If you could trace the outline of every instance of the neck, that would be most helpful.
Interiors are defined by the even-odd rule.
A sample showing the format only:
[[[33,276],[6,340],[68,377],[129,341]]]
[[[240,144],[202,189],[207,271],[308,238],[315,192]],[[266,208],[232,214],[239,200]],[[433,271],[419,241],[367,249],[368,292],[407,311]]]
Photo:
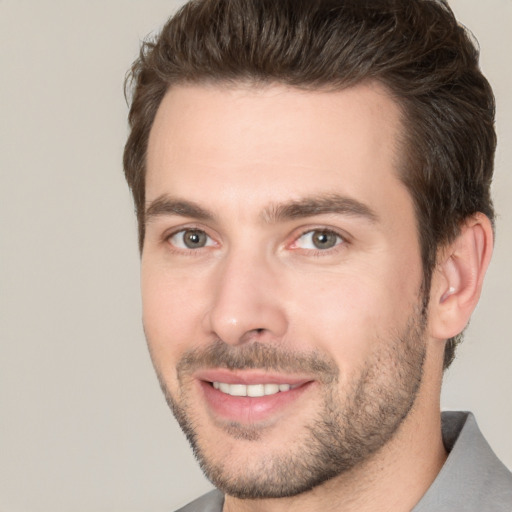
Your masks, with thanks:
[[[439,384],[432,386],[423,385],[414,406],[392,439],[369,459],[362,464],[305,493],[293,497],[273,499],[242,500],[226,496],[223,512],[281,512],[288,511],[299,512],[315,510],[353,512],[404,512],[412,510],[433,482],[445,461],[447,456],[442,440],[439,398],[440,390],[440,379],[435,379]]]

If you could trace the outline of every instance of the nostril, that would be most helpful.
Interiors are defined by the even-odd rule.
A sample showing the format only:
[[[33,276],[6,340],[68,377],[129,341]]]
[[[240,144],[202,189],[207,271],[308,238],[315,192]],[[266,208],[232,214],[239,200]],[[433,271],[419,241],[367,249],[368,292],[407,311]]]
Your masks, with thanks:
[[[240,342],[238,343],[248,343],[251,341],[262,341],[265,335],[268,331],[264,328],[256,328],[248,331],[243,334],[238,341]]]

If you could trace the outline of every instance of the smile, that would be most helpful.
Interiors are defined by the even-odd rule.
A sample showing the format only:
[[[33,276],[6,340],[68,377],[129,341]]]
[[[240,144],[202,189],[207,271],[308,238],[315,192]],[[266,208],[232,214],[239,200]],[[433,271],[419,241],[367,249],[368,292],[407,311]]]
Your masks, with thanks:
[[[316,387],[314,381],[304,376],[270,374],[266,372],[250,370],[246,371],[233,371],[225,369],[214,369],[197,372],[194,377],[198,385],[199,399],[204,400],[204,404],[212,416],[219,421],[234,422],[238,424],[254,425],[276,421],[285,414],[294,414],[293,404],[298,405],[303,402],[299,399]]]
[[[272,395],[282,392],[288,391],[297,387],[289,384],[275,384],[271,383],[265,384],[252,384],[248,385],[242,384],[232,384],[221,382],[211,382],[214,388],[225,394],[238,397],[260,397]]]

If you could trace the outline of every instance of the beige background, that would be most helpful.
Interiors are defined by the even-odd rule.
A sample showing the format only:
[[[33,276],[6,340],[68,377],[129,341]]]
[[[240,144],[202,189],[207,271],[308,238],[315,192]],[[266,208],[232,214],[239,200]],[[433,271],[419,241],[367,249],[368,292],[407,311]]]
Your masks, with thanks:
[[[161,396],[148,357],[141,328],[135,219],[129,193],[122,176],[121,156],[126,130],[126,107],[122,93],[123,76],[138,51],[138,40],[160,25],[180,2],[157,0],[0,0],[0,146],[1,271],[0,404],[0,512],[89,512],[170,511],[208,488]],[[498,103],[498,128],[500,139],[494,188],[499,219],[496,253],[482,298],[457,361],[446,377],[443,407],[474,410],[485,434],[505,463],[512,468],[512,374],[512,339],[507,325],[512,313],[512,181],[510,169],[512,162],[512,0],[453,0],[452,4],[460,19],[473,29],[482,46],[482,67],[494,85]]]

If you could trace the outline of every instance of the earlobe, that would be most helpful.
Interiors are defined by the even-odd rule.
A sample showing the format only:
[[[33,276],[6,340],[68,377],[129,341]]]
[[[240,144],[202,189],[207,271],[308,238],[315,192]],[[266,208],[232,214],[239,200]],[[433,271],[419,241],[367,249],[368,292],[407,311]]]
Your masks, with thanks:
[[[432,277],[429,317],[430,330],[432,337],[444,340],[457,335],[465,328],[479,299],[485,274],[491,258],[493,245],[493,233],[491,224],[488,218],[482,213],[477,213],[466,221],[457,237],[453,242],[439,250],[436,268]]]

